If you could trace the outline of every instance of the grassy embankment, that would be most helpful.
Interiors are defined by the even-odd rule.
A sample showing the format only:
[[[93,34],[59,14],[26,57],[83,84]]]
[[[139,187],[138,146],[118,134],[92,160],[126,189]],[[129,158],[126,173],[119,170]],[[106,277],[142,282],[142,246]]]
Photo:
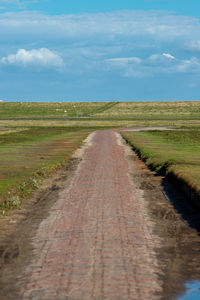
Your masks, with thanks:
[[[45,178],[63,165],[70,158],[72,154],[80,145],[82,141],[92,130],[87,128],[47,127],[36,127],[32,128],[16,130],[15,132],[5,133],[0,135],[0,210],[3,214],[8,210],[14,208],[20,208],[22,200],[28,197],[33,190],[39,187],[43,180]]]
[[[158,173],[166,175],[173,180],[187,192],[190,197],[197,201],[200,199],[200,127],[192,130],[174,131],[162,131],[134,132],[123,132],[122,135],[126,140],[136,151],[149,167],[154,169]]]

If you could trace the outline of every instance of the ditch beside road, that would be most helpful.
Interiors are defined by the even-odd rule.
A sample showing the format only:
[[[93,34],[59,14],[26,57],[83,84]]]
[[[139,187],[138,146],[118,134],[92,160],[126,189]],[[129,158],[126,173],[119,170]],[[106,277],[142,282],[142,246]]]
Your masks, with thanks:
[[[182,217],[181,211],[174,210],[174,203],[183,203],[181,198],[170,184],[164,181],[163,177],[157,176],[144,165],[125,143],[116,131],[108,130],[96,132],[89,136],[83,149],[78,152],[65,168],[52,179],[46,182],[46,186],[35,194],[31,202],[15,215],[2,221],[1,232],[1,252],[0,299],[49,299],[146,299],[175,299],[185,292],[185,282],[200,280],[200,268],[198,264],[200,259],[200,240],[197,230],[188,224]],[[194,217],[198,218],[197,212],[193,211]]]

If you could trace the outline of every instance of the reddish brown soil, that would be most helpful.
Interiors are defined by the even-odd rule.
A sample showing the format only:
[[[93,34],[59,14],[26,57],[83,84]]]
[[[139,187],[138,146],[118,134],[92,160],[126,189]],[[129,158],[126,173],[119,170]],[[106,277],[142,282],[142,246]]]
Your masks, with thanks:
[[[50,216],[41,223],[34,240],[34,258],[22,277],[24,283],[21,295],[22,299],[157,299],[156,295],[161,289],[156,273],[157,269],[157,263],[152,248],[152,237],[145,222],[140,201],[141,197],[131,184],[129,176],[129,169],[124,148],[117,144],[116,134],[111,131],[97,132],[93,140],[93,145],[86,150],[81,164],[69,188],[63,191],[58,200],[51,210]]]

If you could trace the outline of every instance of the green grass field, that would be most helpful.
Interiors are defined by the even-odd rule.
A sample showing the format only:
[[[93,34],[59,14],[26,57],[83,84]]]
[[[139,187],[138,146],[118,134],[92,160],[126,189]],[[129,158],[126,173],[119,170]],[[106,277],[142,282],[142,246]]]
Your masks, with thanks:
[[[122,135],[128,142],[131,145],[137,150],[143,160],[145,160],[146,164],[154,169],[159,173],[161,172],[174,174],[175,177],[180,179],[186,183],[200,195],[200,127],[195,129],[179,130],[171,131],[154,131],[128,132],[123,132]]]
[[[37,119],[41,120],[50,119],[73,119],[80,118],[78,119],[86,118],[90,118],[105,111],[109,110],[118,103],[110,102],[99,103],[97,102],[77,102],[71,103],[73,102],[49,103],[31,103],[14,102],[6,103],[2,102],[4,103],[0,103],[0,120],[29,119]]]
[[[166,121],[175,120],[200,120],[200,101],[193,101],[187,102],[188,101],[184,102],[120,102],[116,104],[118,105],[113,106],[109,109],[101,113],[97,113],[96,116],[98,118],[106,118],[126,120],[168,120]]]
[[[5,212],[7,209],[20,207],[22,200],[26,198],[34,189],[38,188],[44,178],[48,176],[57,169],[61,167],[71,156],[74,151],[79,147],[83,139],[93,130],[88,128],[58,127],[36,127],[23,129],[13,132],[8,132],[0,135],[0,205],[1,211]]]
[[[37,120],[65,120],[78,119],[83,121],[92,120],[137,120],[141,121],[148,120],[190,120],[200,120],[200,101],[186,101],[184,102],[78,102],[40,103],[4,102],[0,103],[0,120],[30,120],[28,119]]]
[[[83,140],[92,130],[116,127],[120,128],[138,126],[169,126],[175,128],[187,128],[200,126],[200,101],[192,102],[85,102],[35,103],[24,103],[20,102],[0,103],[0,205],[1,211],[11,208],[20,207],[20,203],[36,188],[40,185],[44,177],[52,173],[70,158],[75,149],[81,144]],[[147,162],[152,162],[158,170],[164,164],[168,164],[172,170],[188,180],[197,188],[199,184],[199,139],[197,128],[196,131],[162,132],[124,133],[129,140],[142,150],[143,155],[147,155]]]

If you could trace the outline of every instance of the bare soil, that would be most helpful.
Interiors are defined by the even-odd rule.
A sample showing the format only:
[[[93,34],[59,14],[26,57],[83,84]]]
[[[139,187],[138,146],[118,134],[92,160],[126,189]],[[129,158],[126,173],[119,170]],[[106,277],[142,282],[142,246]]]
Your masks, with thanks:
[[[200,279],[200,268],[198,263],[200,258],[200,239],[198,235],[198,225],[199,213],[194,209],[185,205],[182,197],[177,194],[173,187],[162,178],[149,171],[145,166],[122,140],[118,133],[114,131],[99,131],[90,136],[83,150],[78,152],[69,162],[66,167],[46,182],[42,189],[38,190],[27,203],[23,205],[22,210],[9,217],[0,219],[0,299],[60,299],[165,299],[176,299],[184,290],[184,281]]]

